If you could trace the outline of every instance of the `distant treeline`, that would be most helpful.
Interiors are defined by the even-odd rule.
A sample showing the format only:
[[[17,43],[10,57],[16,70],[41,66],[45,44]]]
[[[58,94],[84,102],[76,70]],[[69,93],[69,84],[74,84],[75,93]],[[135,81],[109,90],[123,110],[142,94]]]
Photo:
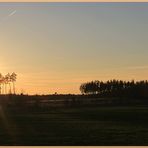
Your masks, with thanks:
[[[141,81],[137,81],[131,80],[133,81],[127,81],[117,80],[113,79],[115,80],[110,80],[105,82],[96,80],[94,81],[89,82],[81,84],[80,89],[81,93],[84,94],[95,94],[100,96],[101,97],[148,97],[148,82],[147,80]]]

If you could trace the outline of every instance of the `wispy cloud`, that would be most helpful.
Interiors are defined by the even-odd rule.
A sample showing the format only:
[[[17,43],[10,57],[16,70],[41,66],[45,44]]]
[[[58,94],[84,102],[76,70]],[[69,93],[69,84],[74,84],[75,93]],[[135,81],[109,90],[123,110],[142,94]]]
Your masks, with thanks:
[[[11,12],[8,16],[10,17],[14,15],[17,11],[15,10]]]
[[[0,24],[1,24],[9,19],[9,17],[10,17],[16,14],[17,10],[12,10],[14,11],[10,11],[12,12],[10,13],[6,16],[0,19]]]
[[[141,69],[148,69],[148,65],[144,65],[146,66],[135,66],[127,67],[127,69],[139,70],[138,69],[140,70]]]

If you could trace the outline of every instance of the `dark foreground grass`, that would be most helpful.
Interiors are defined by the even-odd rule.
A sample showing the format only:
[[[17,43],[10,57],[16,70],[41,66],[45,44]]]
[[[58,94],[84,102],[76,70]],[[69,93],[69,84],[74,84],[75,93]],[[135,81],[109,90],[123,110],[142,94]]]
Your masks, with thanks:
[[[12,111],[1,108],[0,113],[0,145],[38,145],[55,146],[59,145],[64,146],[68,145],[75,146],[88,145],[99,146],[104,145],[108,146],[115,145],[134,145],[148,145],[148,107],[83,107],[79,108],[54,108],[44,111],[18,111],[20,110]]]

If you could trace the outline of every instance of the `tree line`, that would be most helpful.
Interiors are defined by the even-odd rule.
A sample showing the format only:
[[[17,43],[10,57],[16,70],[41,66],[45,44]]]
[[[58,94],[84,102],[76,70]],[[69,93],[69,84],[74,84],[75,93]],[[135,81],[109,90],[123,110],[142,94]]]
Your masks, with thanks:
[[[15,83],[17,78],[17,74],[13,72],[12,74],[9,73],[5,75],[2,75],[0,72],[0,94],[10,94],[14,93],[15,95],[16,92],[15,87]]]
[[[113,80],[109,80],[105,82],[97,80],[89,82],[88,82],[81,84],[80,89],[81,93],[84,94],[96,94],[102,97],[148,97],[148,82],[147,80],[139,81],[130,80],[132,81],[115,80],[115,79]]]

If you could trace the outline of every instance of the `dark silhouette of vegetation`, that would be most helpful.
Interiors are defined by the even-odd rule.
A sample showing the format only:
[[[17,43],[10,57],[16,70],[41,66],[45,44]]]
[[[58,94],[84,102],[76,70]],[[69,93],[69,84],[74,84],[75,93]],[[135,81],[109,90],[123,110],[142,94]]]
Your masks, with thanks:
[[[0,140],[0,145],[4,146],[27,146],[31,145],[33,146],[42,145],[46,146],[55,145],[53,146],[66,145],[78,146],[82,145],[89,146],[89,145],[96,146],[116,146],[120,145],[125,146],[139,145],[143,146],[148,145],[148,132],[142,132],[147,131],[148,117],[148,81],[139,81],[135,82],[134,80],[130,81],[112,80],[104,82],[102,81],[93,81],[82,84],[80,87],[82,94],[78,95],[70,94],[64,95],[56,93],[52,95],[24,95],[23,93],[20,95],[9,94],[5,95],[8,86],[11,92],[13,87],[13,91],[15,94],[15,84],[13,84],[16,80],[16,75],[8,74],[4,77],[0,75],[0,86],[1,90],[0,101],[0,129],[1,133]]]
[[[135,81],[133,80],[129,81],[115,80],[110,80],[105,82],[97,80],[81,84],[80,89],[82,95],[67,94],[67,95],[58,94],[56,93],[52,95],[24,95],[23,93],[20,95],[16,95],[15,92],[15,83],[17,75],[15,73],[9,74],[8,72],[8,74],[4,76],[0,73],[0,104],[2,104],[6,106],[17,108],[21,107],[22,109],[25,108],[29,108],[31,109],[32,107],[37,109],[42,108],[58,107],[63,106],[67,107],[76,106],[93,106],[114,105],[142,105],[147,104],[148,106],[148,82],[147,80],[143,81]],[[8,94],[9,91],[9,96],[4,94]]]
[[[84,94],[96,94],[101,97],[137,97],[148,97],[148,82],[147,80],[143,81],[137,81],[135,82],[134,80],[130,81],[114,80],[106,81],[106,82],[95,80],[97,81],[93,81],[81,84],[80,89],[81,93]]]
[[[12,87],[13,89],[13,93],[15,94],[16,93],[15,88],[15,83],[17,76],[17,74],[13,72],[12,74],[9,73],[4,76],[0,73],[0,94],[9,94],[7,93],[12,94]],[[9,86],[9,91],[7,87],[7,86]]]

